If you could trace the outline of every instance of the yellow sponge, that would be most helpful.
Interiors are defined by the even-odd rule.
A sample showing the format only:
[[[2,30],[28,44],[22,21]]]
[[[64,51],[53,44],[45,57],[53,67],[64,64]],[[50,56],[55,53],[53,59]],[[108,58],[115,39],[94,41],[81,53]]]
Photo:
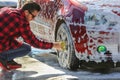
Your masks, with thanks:
[[[65,41],[62,41],[61,43],[61,47],[64,52],[66,49],[66,45]]]

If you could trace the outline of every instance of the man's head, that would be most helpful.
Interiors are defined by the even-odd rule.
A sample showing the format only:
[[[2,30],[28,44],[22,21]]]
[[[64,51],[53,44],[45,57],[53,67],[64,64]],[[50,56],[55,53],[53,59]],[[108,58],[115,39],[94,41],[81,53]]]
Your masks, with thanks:
[[[41,9],[39,5],[37,3],[33,2],[28,2],[30,3],[26,3],[22,8],[22,9],[24,12],[27,20],[30,21],[34,19],[38,14]]]

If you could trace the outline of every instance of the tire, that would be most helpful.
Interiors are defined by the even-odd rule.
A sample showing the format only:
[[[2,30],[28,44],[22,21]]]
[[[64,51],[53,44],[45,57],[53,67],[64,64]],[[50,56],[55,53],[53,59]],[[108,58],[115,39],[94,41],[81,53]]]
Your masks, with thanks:
[[[73,46],[73,42],[71,37],[70,32],[66,24],[65,23],[61,23],[57,31],[56,40],[59,41],[65,41],[66,43],[66,49],[63,51],[59,51],[57,55],[58,57],[58,61],[60,66],[64,68],[66,68],[72,70],[77,70],[79,66],[79,61],[76,56],[75,53],[74,47]]]

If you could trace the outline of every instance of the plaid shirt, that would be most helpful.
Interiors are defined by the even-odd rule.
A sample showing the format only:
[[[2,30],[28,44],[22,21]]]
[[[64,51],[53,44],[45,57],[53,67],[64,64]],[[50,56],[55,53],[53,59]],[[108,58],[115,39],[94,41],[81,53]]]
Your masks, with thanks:
[[[26,20],[25,15],[23,11],[19,9],[18,11],[18,9],[14,9],[5,7],[5,8],[0,9],[0,52],[1,52],[11,49],[15,49],[21,46],[22,44],[22,42],[18,42],[16,39],[21,36],[24,40],[27,43],[34,47],[44,49],[48,49],[52,48],[53,44],[54,43],[50,43],[38,40],[35,36],[30,29],[30,26],[28,21]]]

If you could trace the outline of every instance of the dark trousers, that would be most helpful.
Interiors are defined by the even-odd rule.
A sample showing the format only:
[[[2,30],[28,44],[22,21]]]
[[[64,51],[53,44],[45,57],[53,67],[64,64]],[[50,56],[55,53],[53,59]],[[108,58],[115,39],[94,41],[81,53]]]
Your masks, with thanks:
[[[14,59],[14,58],[21,57],[27,55],[30,51],[31,53],[31,46],[29,46],[29,45],[24,43],[22,46],[16,49],[12,49],[7,51],[5,51],[1,53],[0,54],[0,58],[4,59],[2,60],[10,61]]]

